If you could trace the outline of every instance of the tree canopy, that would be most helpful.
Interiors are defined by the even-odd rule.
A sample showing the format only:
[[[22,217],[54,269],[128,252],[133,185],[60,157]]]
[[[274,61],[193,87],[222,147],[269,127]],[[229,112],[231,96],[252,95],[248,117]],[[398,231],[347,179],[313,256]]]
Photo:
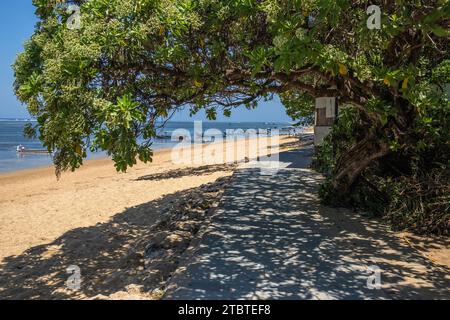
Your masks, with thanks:
[[[57,172],[80,167],[88,149],[105,150],[112,156],[118,170],[125,170],[138,160],[151,161],[151,144],[159,120],[168,118],[179,108],[189,108],[193,114],[203,108],[212,120],[219,111],[228,116],[235,107],[255,108],[259,99],[270,99],[277,93],[293,118],[312,118],[314,97],[335,96],[348,108],[319,154],[317,161],[330,178],[325,189],[340,190],[340,194],[354,193],[354,187],[375,164],[388,164],[392,173],[387,176],[413,176],[414,166],[424,166],[448,173],[449,157],[449,107],[444,85],[449,82],[448,38],[449,4],[447,0],[408,1],[278,0],[97,0],[69,2],[80,7],[79,29],[67,27],[75,15],[60,0],[33,0],[40,20],[33,35],[14,65],[16,94],[38,120],[38,126],[26,128],[30,136],[39,130],[39,137],[53,154]],[[381,29],[369,29],[367,8],[377,4],[381,10]]]

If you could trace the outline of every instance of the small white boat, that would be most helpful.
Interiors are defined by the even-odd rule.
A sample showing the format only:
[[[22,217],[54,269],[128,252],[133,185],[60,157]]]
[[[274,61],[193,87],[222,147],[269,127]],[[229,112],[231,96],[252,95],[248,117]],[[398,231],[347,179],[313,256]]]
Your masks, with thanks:
[[[16,149],[17,153],[22,154],[47,154],[50,153],[46,150],[28,149],[22,145],[18,145]]]

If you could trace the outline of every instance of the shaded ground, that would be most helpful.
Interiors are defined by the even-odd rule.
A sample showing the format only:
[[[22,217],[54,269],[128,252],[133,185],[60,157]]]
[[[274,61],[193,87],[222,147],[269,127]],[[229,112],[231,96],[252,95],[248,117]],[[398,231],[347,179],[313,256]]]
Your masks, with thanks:
[[[232,171],[235,169],[235,165],[231,164],[219,164],[215,165],[209,165],[197,167],[191,167],[168,171],[160,173],[143,176],[138,178],[137,181],[159,181],[169,179],[178,179],[182,177],[190,176],[194,176],[205,175],[214,173],[218,171]]]
[[[315,194],[321,177],[304,168],[309,165],[312,148],[280,154],[284,169],[274,176],[261,176],[258,169],[244,169],[235,175],[221,207],[210,224],[202,228],[195,245],[191,246],[186,273],[180,267],[165,298],[281,298],[417,298],[449,298],[449,268],[437,267],[417,250],[378,221],[368,220],[343,209],[330,209],[319,205]],[[179,256],[189,244],[183,232],[197,233],[199,226],[198,221],[192,223],[192,213],[208,212],[210,204],[195,200],[200,196],[208,202],[217,200],[217,189],[203,186],[166,195],[156,200],[130,208],[116,215],[109,221],[89,227],[77,228],[67,232],[48,244],[35,246],[18,255],[5,258],[0,268],[0,299],[82,299],[94,297],[120,299],[158,299],[166,280],[179,265]],[[171,177],[192,176],[196,179],[219,170],[230,170],[229,166],[209,166],[196,169],[179,169],[175,176],[168,171],[134,178],[133,183],[159,182]],[[366,290],[367,267],[374,264],[382,269],[383,290]],[[82,275],[81,291],[71,291],[66,288],[66,282],[70,275],[65,270],[72,265],[80,266]],[[182,225],[172,226],[174,212],[181,215]],[[166,239],[173,233],[179,237],[169,237],[176,244],[167,246]],[[303,143],[283,145],[283,148],[300,147]],[[433,247],[437,244],[422,242],[421,246]],[[163,230],[166,221],[167,225],[166,234]]]
[[[258,169],[244,168],[236,174],[222,201],[222,205],[214,216],[210,225],[204,229],[172,281],[165,295],[165,299],[411,299],[450,299],[450,269],[435,264],[398,235],[392,232],[381,222],[364,217],[345,209],[335,209],[321,206],[317,198],[317,189],[321,179],[319,175],[307,169],[313,149],[305,149],[280,154],[284,169],[272,176],[262,176]],[[373,273],[373,267],[379,268],[381,275],[381,289],[369,289],[367,283]]]
[[[66,233],[52,243],[31,248],[20,255],[6,258],[0,269],[0,299],[124,299],[159,299],[161,288],[178,266],[178,258],[189,244],[190,240],[198,230],[198,226],[219,202],[224,186],[228,184],[229,178],[222,178],[214,183],[172,194],[151,202],[131,208],[117,215],[107,223],[100,223],[92,227],[74,229]],[[67,288],[66,283],[70,276],[66,269],[71,266],[79,266],[81,273],[81,290],[71,290]],[[151,243],[162,250],[150,261],[145,257]]]
[[[109,161],[104,161],[86,168],[79,174],[64,176],[64,183],[54,186],[55,175],[46,169],[3,177],[2,186],[10,195],[2,194],[4,200],[2,226],[2,247],[14,242],[27,249],[2,250],[11,253],[2,255],[0,266],[0,299],[84,299],[88,298],[137,299],[159,299],[161,287],[178,265],[178,258],[189,244],[190,238],[198,229],[211,207],[219,198],[224,185],[201,185],[231,174],[235,165],[219,165],[188,168],[172,165],[170,152],[160,153],[155,164],[138,166],[126,175],[118,175]],[[67,290],[66,283],[70,275],[66,269],[71,266],[80,266],[82,285],[80,291]],[[20,193],[20,211],[13,211],[12,197]],[[32,194],[38,190],[41,194],[36,199]],[[281,139],[289,144],[292,138]],[[55,228],[54,221],[63,228]],[[12,219],[18,228],[12,227]],[[282,145],[284,149],[294,146]],[[21,176],[28,176],[24,181]],[[29,234],[33,237],[23,237]]]

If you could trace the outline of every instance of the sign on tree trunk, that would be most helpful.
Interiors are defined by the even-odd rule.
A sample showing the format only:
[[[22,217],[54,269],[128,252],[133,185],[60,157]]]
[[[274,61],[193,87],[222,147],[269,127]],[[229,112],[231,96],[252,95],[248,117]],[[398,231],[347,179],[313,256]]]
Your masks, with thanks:
[[[320,97],[316,99],[315,125],[315,144],[318,145],[322,144],[323,140],[330,131],[332,126],[336,120],[338,113],[338,105],[336,97]]]

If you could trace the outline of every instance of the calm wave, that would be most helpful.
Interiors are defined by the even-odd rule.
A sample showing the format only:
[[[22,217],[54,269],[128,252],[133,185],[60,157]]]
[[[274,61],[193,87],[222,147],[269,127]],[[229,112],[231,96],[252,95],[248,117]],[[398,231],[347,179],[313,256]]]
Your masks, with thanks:
[[[24,125],[30,121],[0,121],[0,172],[8,172],[31,168],[51,165],[52,161],[51,156],[47,154],[19,154],[15,151],[18,145],[22,145],[28,149],[43,149],[42,143],[38,140],[26,139],[23,134]],[[250,129],[279,129],[290,124],[284,123],[247,123],[203,122],[203,131],[210,129],[217,129],[224,132],[228,129],[241,129],[245,130]],[[171,136],[172,132],[178,129],[184,129],[190,132],[193,137],[194,130],[194,122],[169,122],[158,133],[158,135],[165,136]],[[168,148],[177,144],[167,139],[158,139],[154,141],[153,150]],[[89,159],[104,157],[104,153],[88,154]]]

